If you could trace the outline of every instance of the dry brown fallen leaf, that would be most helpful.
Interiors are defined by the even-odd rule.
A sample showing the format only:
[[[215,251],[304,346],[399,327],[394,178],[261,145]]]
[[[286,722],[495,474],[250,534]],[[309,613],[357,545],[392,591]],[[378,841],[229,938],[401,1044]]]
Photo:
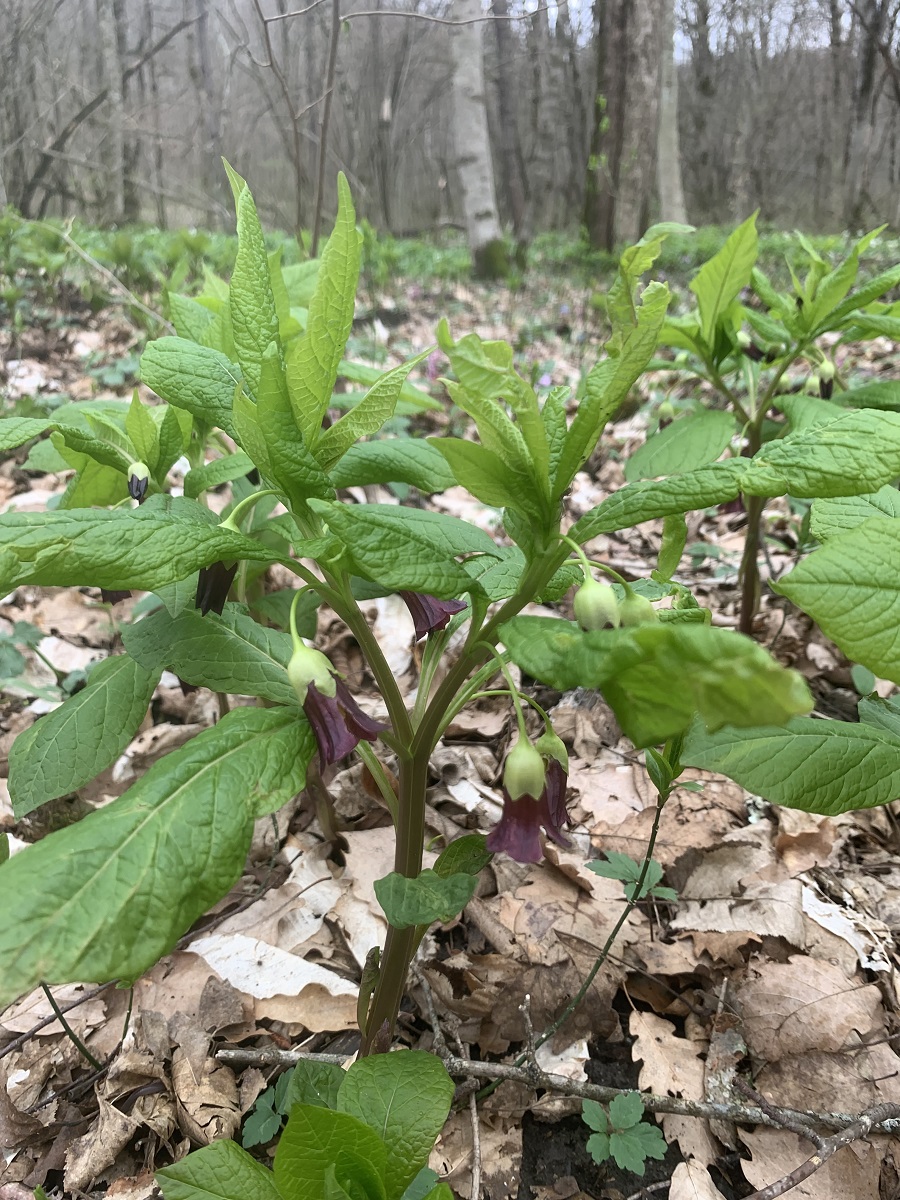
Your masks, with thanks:
[[[791,1200],[874,1200],[879,1195],[879,1180],[883,1155],[872,1143],[863,1141],[854,1143],[840,1150],[810,1177],[796,1186],[789,1194]],[[815,1149],[811,1144],[792,1132],[766,1128],[750,1131],[740,1131],[740,1138],[753,1157],[742,1162],[743,1173],[754,1188],[760,1189],[787,1175],[813,1154]]]
[[[721,1192],[716,1188],[705,1167],[692,1158],[677,1165],[673,1173],[667,1200],[725,1200]]]

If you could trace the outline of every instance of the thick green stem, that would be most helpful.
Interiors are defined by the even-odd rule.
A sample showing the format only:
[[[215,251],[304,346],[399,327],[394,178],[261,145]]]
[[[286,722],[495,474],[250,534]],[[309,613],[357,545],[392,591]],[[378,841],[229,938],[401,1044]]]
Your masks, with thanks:
[[[489,656],[501,624],[510,619],[544,587],[568,554],[566,547],[555,547],[530,565],[517,590],[480,632],[479,641],[460,656],[439,688],[408,744],[409,757],[401,757],[399,765],[400,790],[398,800],[399,813],[396,829],[395,871],[409,878],[415,878],[421,873],[425,827],[425,801],[429,758],[444,726],[445,716],[470,674]],[[378,978],[369,1011],[360,1051],[361,1057],[389,1048],[405,988],[409,967],[420,939],[420,932],[414,927],[402,930],[389,927]],[[369,644],[375,640],[367,629],[361,644],[368,657]],[[407,728],[410,722],[404,708]]]
[[[389,927],[378,977],[359,1054],[364,1057],[376,1050],[388,1050],[406,985],[407,974],[419,939],[416,927],[398,929]],[[396,827],[395,871],[409,878],[414,878],[421,873],[424,840],[425,798],[429,753],[422,753],[400,763],[399,815]]]
[[[740,570],[741,601],[739,627],[741,633],[751,636],[760,598],[759,555],[761,540],[761,526],[764,498],[744,495],[744,500],[747,516],[747,529]],[[761,442],[759,425],[766,409],[761,408],[757,424],[750,427],[747,432],[749,454],[751,458],[759,450]]]

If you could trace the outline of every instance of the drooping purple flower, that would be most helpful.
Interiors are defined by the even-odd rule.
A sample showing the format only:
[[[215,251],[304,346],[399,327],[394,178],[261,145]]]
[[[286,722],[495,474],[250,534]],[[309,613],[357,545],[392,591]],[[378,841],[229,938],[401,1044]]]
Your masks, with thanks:
[[[444,629],[452,616],[466,608],[466,603],[458,600],[443,601],[429,595],[410,591],[400,591],[399,594],[406,604],[414,621],[416,641],[420,640],[430,633]]]
[[[101,602],[114,605],[131,597],[131,590],[115,590],[100,588]]]
[[[562,847],[571,845],[561,831],[568,818],[566,804],[567,774],[560,762],[550,757],[546,767],[546,783],[540,797],[523,796],[513,802],[507,791],[503,789],[504,807],[501,820],[487,838],[486,847],[491,853],[504,852],[517,861],[525,863],[540,861],[543,851],[540,834],[542,828],[546,835]]]
[[[329,697],[320,692],[314,683],[309,683],[303,706],[304,711],[315,735],[322,768],[336,763],[349,754],[362,739],[373,743],[388,727],[376,721],[361,710],[344,682],[335,678],[336,689],[334,697]]]
[[[195,601],[196,606],[204,616],[213,611],[221,616],[228,593],[237,571],[238,563],[227,565],[220,560],[200,570]]]

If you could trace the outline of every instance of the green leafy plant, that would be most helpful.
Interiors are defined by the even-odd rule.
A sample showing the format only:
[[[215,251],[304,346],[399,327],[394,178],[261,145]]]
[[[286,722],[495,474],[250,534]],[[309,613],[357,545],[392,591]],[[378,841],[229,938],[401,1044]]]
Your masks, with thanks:
[[[859,285],[860,260],[880,231],[861,237],[839,263],[831,267],[811,242],[798,233],[788,261],[792,291],[779,291],[758,264],[759,244],[755,214],[733,231],[721,248],[698,269],[690,284],[696,306],[688,314],[668,317],[659,340],[677,351],[676,364],[684,378],[703,381],[716,395],[712,406],[697,402],[692,410],[664,423],[628,461],[624,472],[630,482],[672,475],[686,475],[716,461],[727,448],[753,461],[740,493],[747,516],[747,534],[741,567],[741,631],[751,633],[760,595],[759,558],[763,533],[763,510],[766,498],[785,493],[797,499],[836,498],[877,490],[897,478],[900,449],[900,400],[891,385],[848,389],[832,358],[833,344],[900,332],[900,305],[879,300],[900,284],[900,266],[892,266]],[[667,237],[683,237],[683,227],[657,226],[623,256],[623,269],[640,274],[660,257]],[[789,372],[798,369],[807,374],[811,392],[796,394],[789,381]],[[628,291],[614,284],[609,304],[623,304]],[[805,259],[803,279],[794,265]]]
[[[453,1093],[453,1084],[439,1060],[424,1052],[404,1051],[355,1062],[347,1071],[336,1065],[301,1061],[293,1071],[281,1077],[261,1120],[248,1118],[244,1139],[245,1147],[277,1134],[283,1112],[289,1115],[270,1171],[233,1142],[219,1141],[156,1173],[166,1200],[200,1200],[212,1194],[228,1200],[450,1200],[453,1194],[427,1167],[427,1158],[448,1114]]]
[[[283,1103],[290,1113],[271,1176],[235,1145],[212,1146],[163,1174],[167,1197],[193,1196],[215,1177],[235,1195],[403,1197],[435,1138],[436,1105],[416,1138],[372,1129],[394,1063],[422,1063],[408,1053],[370,1057],[390,1047],[411,961],[429,926],[461,912],[492,853],[538,862],[544,836],[565,845],[567,750],[535,699],[515,686],[510,665],[557,689],[598,688],[644,759],[659,798],[648,856],[638,872],[607,858],[637,899],[660,888],[651,861],[660,814],[686,763],[709,765],[779,802],[831,813],[891,800],[897,789],[870,770],[880,753],[896,775],[900,735],[881,724],[847,730],[811,719],[807,685],[749,638],[713,625],[688,589],[672,579],[685,543],[684,513],[746,496],[851,496],[813,501],[810,528],[823,545],[778,585],[870,670],[900,679],[891,614],[883,608],[897,518],[887,491],[854,497],[900,473],[900,461],[890,439],[861,467],[832,423],[794,431],[755,454],[630,483],[587,513],[563,536],[563,498],[657,348],[671,297],[665,284],[639,285],[667,230],[626,252],[608,300],[612,336],[570,420],[566,387],[541,396],[514,370],[511,346],[438,327],[437,340],[454,376],[445,383],[457,413],[478,435],[416,439],[379,436],[410,392],[409,373],[422,356],[375,377],[354,406],[330,419],[354,314],[361,250],[349,188],[340,178],[337,224],[317,266],[286,274],[267,245],[247,183],[228,168],[237,211],[238,251],[229,286],[210,276],[200,300],[168,296],[179,336],[151,341],[141,361],[142,380],[168,403],[62,406],[49,416],[0,421],[0,446],[10,449],[49,433],[28,455],[55,455],[76,472],[57,510],[0,515],[0,594],[27,584],[153,593],[121,635],[125,649],[93,670],[85,688],[18,738],[10,759],[10,794],[18,817],[74,790],[111,764],[139,727],[162,670],[174,671],[187,683],[252,699],[155,763],[124,795],[0,865],[0,1007],[42,982],[135,980],[239,879],[256,819],[276,811],[302,790],[314,754],[325,785],[335,764],[358,754],[382,795],[396,832],[395,870],[375,885],[389,924],[384,949],[374,949],[362,974],[358,1007],[362,1061],[343,1078],[319,1079],[317,1103],[296,1069]],[[502,817],[495,830],[454,839],[422,870],[429,758],[455,714],[484,693],[507,696],[517,731],[504,769]],[[412,505],[344,503],[340,490],[370,483],[404,485],[428,494],[458,485],[502,514],[506,545],[465,521]],[[408,705],[365,617],[368,599],[400,593],[423,647],[416,700]],[[309,643],[320,604],[327,603],[353,633],[384,704],[378,719],[364,711],[329,659]],[[583,549],[596,537],[660,517],[665,524],[659,559],[649,578],[628,582]],[[526,604],[559,601],[574,585],[577,620],[520,615]],[[277,562],[297,585],[263,599],[259,577]],[[206,505],[208,491],[231,483],[232,501],[220,518]],[[181,496],[169,491],[182,457],[188,461]],[[444,1067],[428,1058],[415,1077],[435,1080]],[[544,732],[532,741],[525,706],[535,711]],[[611,1128],[623,1138],[630,1127],[616,1109]],[[260,1119],[274,1129],[278,1094]]]
[[[587,1141],[587,1148],[595,1162],[602,1163],[613,1157],[619,1168],[643,1176],[647,1158],[664,1159],[667,1149],[665,1140],[656,1126],[643,1121],[644,1108],[639,1093],[634,1092],[614,1097],[606,1109],[594,1100],[583,1100],[582,1119],[594,1132]]]
[[[629,902],[649,897],[664,902],[677,901],[677,894],[672,888],[661,886],[663,870],[659,863],[651,859],[645,869],[642,864],[621,853],[613,851],[605,851],[605,861],[594,861],[587,864],[588,869],[598,876],[619,880],[623,883],[626,897]],[[642,870],[644,875],[638,891]]]

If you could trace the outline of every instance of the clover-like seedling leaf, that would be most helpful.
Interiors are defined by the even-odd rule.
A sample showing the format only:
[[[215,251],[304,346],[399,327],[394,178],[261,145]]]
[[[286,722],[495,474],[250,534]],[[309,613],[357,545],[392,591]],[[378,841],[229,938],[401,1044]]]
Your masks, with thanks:
[[[626,855],[613,851],[605,851],[607,862],[598,860],[587,864],[588,869],[600,877],[620,880],[624,884],[625,894],[629,902],[634,899],[643,863],[637,862]],[[676,901],[677,893],[671,888],[658,886],[663,874],[663,869],[657,861],[651,859],[641,889],[639,899],[649,896],[663,901]]]
[[[644,1107],[638,1092],[632,1092],[614,1097],[609,1106],[609,1119],[614,1129],[621,1131],[639,1123],[642,1119],[644,1112]]]
[[[628,1170],[640,1176],[644,1175],[646,1158],[663,1159],[667,1149],[666,1142],[658,1128],[645,1122],[641,1122],[622,1131],[613,1133],[609,1139],[609,1150],[620,1170]]]
[[[241,1143],[245,1149],[268,1143],[277,1135],[281,1128],[282,1117],[275,1107],[275,1088],[269,1088],[259,1096],[244,1124],[241,1135]]]
[[[582,1118],[589,1127],[597,1132],[605,1134],[608,1130],[608,1121],[605,1109],[598,1102],[588,1099],[583,1100]]]

